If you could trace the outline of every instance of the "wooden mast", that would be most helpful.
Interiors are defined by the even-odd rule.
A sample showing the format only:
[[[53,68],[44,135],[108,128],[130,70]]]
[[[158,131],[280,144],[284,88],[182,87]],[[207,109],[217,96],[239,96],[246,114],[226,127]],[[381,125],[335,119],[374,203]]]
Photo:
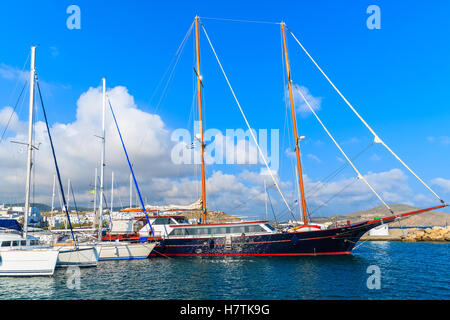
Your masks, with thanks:
[[[297,128],[296,121],[294,104],[292,90],[291,75],[290,71],[288,55],[286,43],[285,32],[285,23],[282,21],[281,26],[284,48],[285,60],[288,84],[289,93],[293,126],[294,139],[298,170],[298,177],[299,181],[301,198],[303,218],[305,227],[307,224],[307,217],[305,196],[304,189],[303,178],[301,166],[301,162],[299,144],[300,140],[297,133]]]
[[[197,69],[196,71],[197,75],[198,103],[199,115],[199,128],[201,148],[201,168],[202,190],[202,223],[206,222],[206,190],[205,171],[204,154],[204,150],[205,146],[203,140],[203,134],[202,111],[202,105],[201,86],[202,88],[200,65],[200,58],[199,35],[199,17],[197,16],[195,17],[196,37],[196,47]]]

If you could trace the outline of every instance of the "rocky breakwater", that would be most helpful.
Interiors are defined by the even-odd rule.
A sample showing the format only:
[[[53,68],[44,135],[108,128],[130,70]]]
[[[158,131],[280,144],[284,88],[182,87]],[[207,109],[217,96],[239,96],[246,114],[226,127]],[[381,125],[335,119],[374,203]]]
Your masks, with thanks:
[[[403,238],[403,241],[413,241],[411,242],[418,241],[450,241],[450,226],[445,227],[438,227],[436,226],[432,228],[420,229],[415,229],[411,230],[407,233],[405,238]]]

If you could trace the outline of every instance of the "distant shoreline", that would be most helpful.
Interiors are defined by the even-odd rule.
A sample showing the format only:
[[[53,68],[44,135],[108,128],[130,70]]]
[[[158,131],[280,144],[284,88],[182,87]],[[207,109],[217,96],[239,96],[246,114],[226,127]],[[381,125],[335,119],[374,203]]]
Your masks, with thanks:
[[[438,227],[404,227],[403,229],[399,227],[389,228],[389,235],[369,235],[369,232],[365,233],[360,239],[360,241],[391,241],[414,242],[450,242],[450,227],[442,228],[444,227]]]

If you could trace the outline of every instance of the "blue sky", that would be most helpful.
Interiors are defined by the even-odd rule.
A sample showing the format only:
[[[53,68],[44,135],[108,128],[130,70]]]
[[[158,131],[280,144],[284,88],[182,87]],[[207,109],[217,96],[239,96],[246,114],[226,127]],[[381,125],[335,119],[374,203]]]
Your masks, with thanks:
[[[450,23],[446,15],[450,8],[448,1],[423,2],[391,1],[286,1],[282,4],[274,1],[199,1],[195,2],[127,1],[1,1],[0,18],[3,32],[0,62],[3,70],[21,70],[32,44],[39,44],[37,55],[38,75],[43,82],[50,122],[64,124],[76,121],[78,98],[91,87],[99,87],[103,76],[107,78],[107,87],[125,86],[140,110],[152,114],[161,96],[161,90],[155,90],[195,16],[285,22],[343,93],[382,138],[428,183],[447,201],[450,197],[450,175],[448,167],[450,156],[450,93],[449,86],[450,66],[448,34]],[[279,25],[227,22],[203,19],[204,24],[250,122],[254,128],[280,129],[281,180],[294,182],[290,159],[284,151],[290,148],[285,116],[283,71]],[[371,142],[372,137],[345,105],[301,50],[292,38],[288,36],[288,46],[294,83],[308,88],[311,95],[320,99],[319,115],[350,155],[357,154]],[[207,128],[246,128],[205,38],[201,34],[202,73],[205,87],[205,117]],[[191,35],[167,92],[158,108],[158,113],[168,130],[188,127],[192,99],[193,39]],[[339,153],[311,115],[298,114],[299,134],[307,136],[302,148],[305,172],[310,179],[319,181],[340,166]],[[386,152],[377,144],[357,160],[363,174],[402,169],[414,194],[424,194],[427,198],[425,206],[433,203],[433,197]],[[13,104],[14,97],[9,98],[16,82],[3,75],[0,79],[0,108]],[[81,8],[81,30],[68,30],[66,8],[73,3]],[[366,25],[368,5],[377,4],[381,10],[381,30],[369,30]],[[228,174],[239,174],[246,170],[258,172],[260,168],[217,165],[208,168],[208,174],[218,171]],[[355,175],[348,167],[337,179],[348,179]],[[19,113],[19,119],[26,122],[26,111]],[[371,202],[354,209],[367,209]]]

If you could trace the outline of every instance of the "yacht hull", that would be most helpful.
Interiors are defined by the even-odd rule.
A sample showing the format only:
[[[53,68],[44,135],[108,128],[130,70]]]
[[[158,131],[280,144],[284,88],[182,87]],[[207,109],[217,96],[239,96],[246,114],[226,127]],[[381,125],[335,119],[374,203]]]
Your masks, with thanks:
[[[96,244],[96,249],[98,253],[98,261],[119,260],[146,259],[150,254],[154,248],[156,244],[154,243],[140,243],[118,242],[104,242]]]
[[[296,256],[319,255],[348,255],[362,235],[370,229],[380,224],[378,223],[365,224],[363,223],[331,229],[313,231],[295,232],[277,232],[269,234],[251,235],[238,235],[201,237],[195,238],[179,237],[167,238],[161,241],[155,248],[150,256],[255,256]]]
[[[60,247],[57,262],[57,267],[67,267],[71,266],[86,267],[93,267],[97,266],[98,262],[98,257],[97,250],[93,247],[84,247],[80,248],[70,247]]]
[[[0,276],[53,276],[58,256],[58,251],[51,249],[35,249],[33,250],[18,250],[0,251]]]

